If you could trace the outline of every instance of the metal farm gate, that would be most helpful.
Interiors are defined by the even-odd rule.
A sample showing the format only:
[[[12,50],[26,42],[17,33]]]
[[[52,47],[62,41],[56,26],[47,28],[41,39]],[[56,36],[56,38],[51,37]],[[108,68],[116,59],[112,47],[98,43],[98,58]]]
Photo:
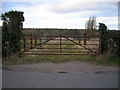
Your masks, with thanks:
[[[76,30],[72,31],[72,33],[69,29],[69,33],[65,32],[65,30],[53,31],[55,32],[51,31],[51,34],[50,32],[49,34],[50,30],[46,31],[44,30],[40,30],[38,34],[25,34],[23,39],[21,41],[21,51],[25,53],[23,54],[30,55],[91,55],[95,54],[99,52],[99,36],[97,35],[89,36],[85,34],[87,33],[81,33]]]

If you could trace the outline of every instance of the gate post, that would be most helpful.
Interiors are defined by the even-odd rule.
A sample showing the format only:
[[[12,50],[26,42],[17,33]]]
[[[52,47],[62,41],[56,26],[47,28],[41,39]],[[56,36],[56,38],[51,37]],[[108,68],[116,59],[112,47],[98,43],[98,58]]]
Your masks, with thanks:
[[[24,51],[26,51],[26,39],[25,38],[23,39],[24,45]]]
[[[32,39],[32,33],[31,36],[31,50],[32,48],[33,41],[32,43],[33,40]]]
[[[61,53],[62,47],[61,44],[62,46],[61,38],[61,34],[60,36],[60,55]]]
[[[37,38],[35,34],[35,48],[37,45]]]
[[[42,44],[42,37],[40,33],[40,49],[42,46],[41,42]]]
[[[101,55],[101,36],[99,34],[99,52]]]
[[[84,34],[84,45],[86,45],[86,31]]]
[[[79,39],[79,44],[81,44],[80,37]]]

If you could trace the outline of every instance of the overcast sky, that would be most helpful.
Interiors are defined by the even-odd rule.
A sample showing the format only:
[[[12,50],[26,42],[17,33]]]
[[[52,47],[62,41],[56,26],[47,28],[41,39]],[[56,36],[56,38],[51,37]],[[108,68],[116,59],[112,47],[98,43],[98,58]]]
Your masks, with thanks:
[[[25,2],[27,1],[21,2],[10,2],[6,1],[2,2],[2,13],[7,12],[11,10],[16,10],[25,12],[24,13],[24,14],[25,19],[23,28],[70,28],[79,29],[83,29],[85,28],[85,24],[87,20],[88,20],[90,16],[92,16],[96,17],[97,23],[98,26],[98,23],[103,23],[107,25],[108,27],[108,29],[118,29],[118,2],[92,2],[89,0],[86,1],[88,2],[81,2],[81,0],[43,0],[35,1],[35,0],[31,2]],[[0,20],[0,25],[2,25],[2,23]],[[119,0],[115,0],[113,1],[117,1]]]

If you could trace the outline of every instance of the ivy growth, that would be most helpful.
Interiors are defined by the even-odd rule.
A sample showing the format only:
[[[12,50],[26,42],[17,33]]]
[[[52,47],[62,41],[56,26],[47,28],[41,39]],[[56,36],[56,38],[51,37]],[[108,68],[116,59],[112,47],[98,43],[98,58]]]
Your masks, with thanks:
[[[22,31],[24,18],[23,14],[25,13],[18,11],[11,11],[7,12],[1,15],[1,19],[3,20],[2,31],[2,49],[3,55],[1,56],[6,57],[13,55],[14,54],[19,54],[20,52],[20,40],[22,36]]]
[[[108,48],[108,44],[109,34],[107,30],[107,26],[105,24],[101,23],[99,23],[99,27],[98,31],[100,32],[100,53],[102,54],[107,52]]]

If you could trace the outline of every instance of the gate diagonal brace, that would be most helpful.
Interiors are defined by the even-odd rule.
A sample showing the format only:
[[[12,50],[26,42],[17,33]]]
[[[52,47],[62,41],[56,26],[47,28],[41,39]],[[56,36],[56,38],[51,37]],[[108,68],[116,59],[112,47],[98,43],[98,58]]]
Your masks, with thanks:
[[[56,38],[60,36],[56,36],[56,37],[48,40],[40,44],[44,44],[50,41],[55,39]],[[40,45],[39,43],[38,45]]]
[[[94,53],[97,53],[92,50],[88,48],[87,48],[81,44],[74,41],[70,39],[65,36],[61,36],[62,37],[63,37],[72,42],[88,50]],[[56,36],[56,37],[43,42],[43,43],[40,44],[44,44],[50,41],[56,39],[54,38],[60,37],[60,36]],[[39,43],[37,46],[36,44],[36,47],[31,48],[33,49],[40,45]],[[31,50],[29,49],[25,51],[24,52]]]
[[[71,41],[76,44],[90,51],[94,53],[97,53],[95,52],[94,51],[90,49],[85,47],[86,46],[82,46],[82,44],[78,43],[77,43],[74,41],[64,36],[61,37],[63,37],[70,41]]]
[[[60,36],[56,36],[56,37],[48,40],[40,44],[44,44],[50,41],[55,39],[56,38]],[[30,47],[29,49],[28,49],[22,52],[26,52],[32,49]],[[37,46],[36,44],[36,47],[32,47],[33,50],[35,48],[40,45],[39,43]]]

